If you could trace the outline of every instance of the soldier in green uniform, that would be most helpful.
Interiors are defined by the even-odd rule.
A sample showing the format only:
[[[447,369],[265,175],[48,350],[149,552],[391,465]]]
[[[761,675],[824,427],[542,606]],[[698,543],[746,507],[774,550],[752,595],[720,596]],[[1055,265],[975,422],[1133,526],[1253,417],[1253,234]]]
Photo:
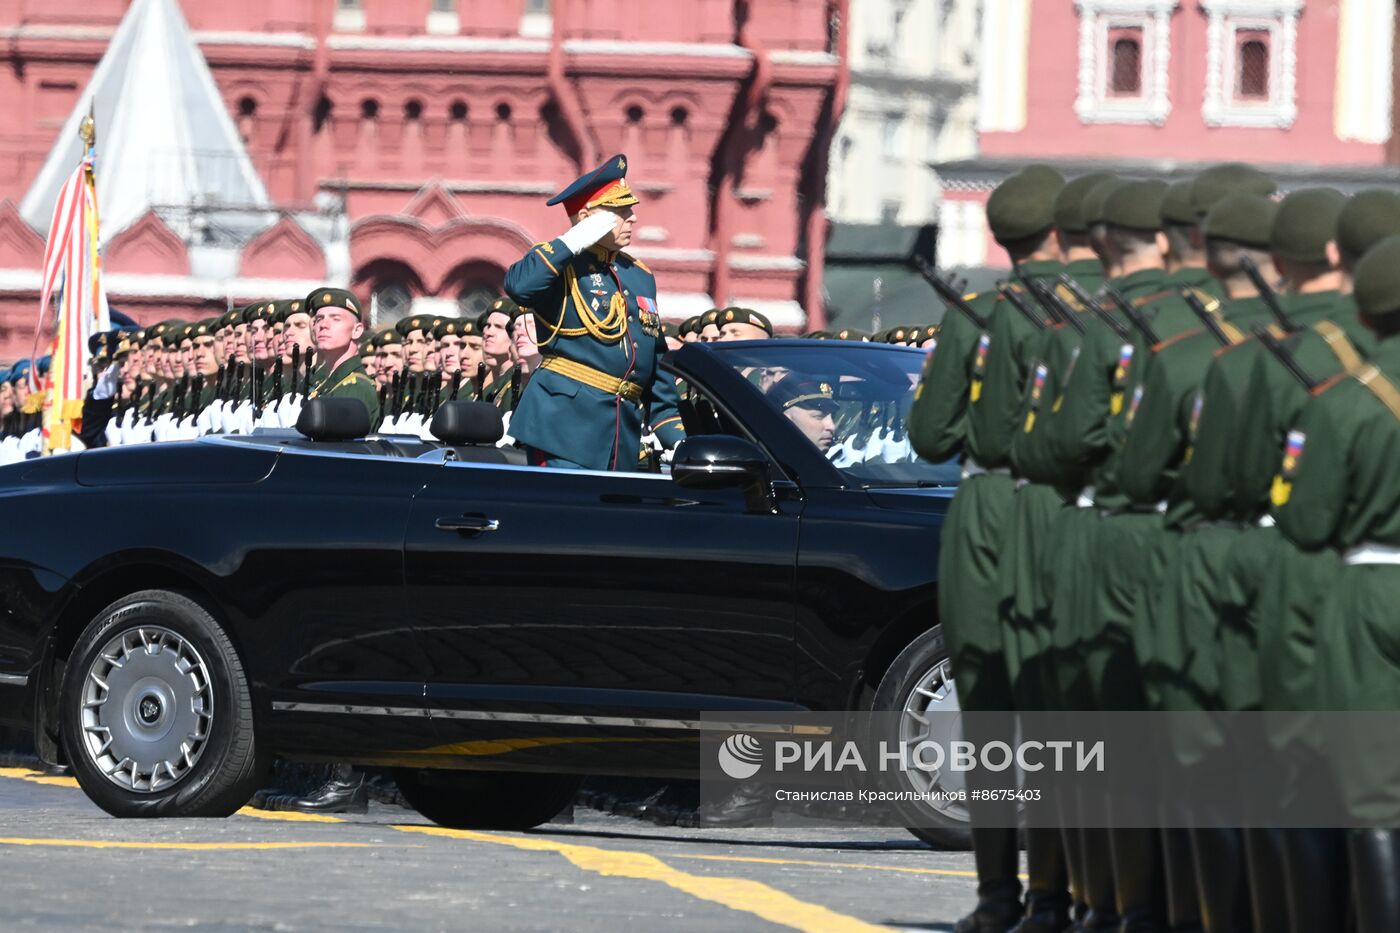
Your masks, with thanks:
[[[312,374],[308,398],[357,398],[366,405],[372,430],[379,420],[379,404],[373,381],[366,375],[359,356],[358,340],[364,333],[364,312],[358,299],[348,290],[322,287],[313,291],[306,297],[306,307],[313,309],[312,327],[318,362]]]
[[[1199,223],[1204,215],[1199,212],[1192,196],[1196,183],[1195,178],[1178,181],[1168,186],[1162,204],[1161,215],[1167,288],[1191,290],[1203,303],[1209,304],[1209,299],[1220,300],[1223,296],[1223,289],[1207,268],[1203,238]]]
[[[683,343],[688,343],[699,342],[699,328],[700,316],[696,315],[689,318],[682,322],[678,330],[678,334]]]
[[[1255,624],[1250,608],[1277,535],[1258,524],[1267,506],[1272,466],[1265,466],[1262,483],[1238,470],[1253,443],[1239,432],[1252,433],[1273,420],[1268,411],[1269,399],[1248,389],[1257,365],[1273,365],[1256,339],[1218,350],[1201,386],[1190,455],[1178,473],[1178,487],[1190,500],[1194,524],[1182,536],[1175,563],[1166,577],[1153,619],[1155,664],[1176,674],[1162,685],[1162,703],[1167,710],[1257,709],[1260,703]],[[1336,316],[1342,274],[1327,261],[1327,244],[1334,239],[1343,197],[1328,189],[1302,189],[1282,200],[1270,230],[1270,251],[1290,293],[1279,298],[1294,327],[1309,328]],[[1278,915],[1277,890],[1282,866],[1280,847],[1263,833],[1244,834],[1230,829],[1193,829],[1200,897],[1208,931],[1247,928],[1256,909],[1268,920]],[[1215,772],[1217,736],[1195,729],[1170,735],[1175,756],[1201,781],[1230,779]],[[1331,343],[1316,331],[1298,330],[1285,338],[1323,376],[1339,370],[1342,364]],[[1270,895],[1252,904],[1246,868],[1256,876],[1255,889]],[[1322,330],[1334,338],[1346,331],[1327,323]]]
[[[1379,339],[1369,366],[1319,385],[1290,434],[1277,477],[1276,519],[1283,534],[1306,553],[1340,555],[1327,558],[1332,573],[1317,623],[1315,684],[1306,709],[1367,711],[1400,709],[1400,671],[1395,607],[1400,591],[1400,487],[1394,467],[1400,447],[1400,237],[1390,237],[1374,247],[1355,266],[1354,296],[1362,319]],[[1359,933],[1400,930],[1400,811],[1400,758],[1393,744],[1350,734],[1351,721],[1343,717],[1338,724],[1365,752],[1337,763],[1336,773],[1349,813],[1385,830],[1352,830],[1347,843],[1353,872],[1352,911]],[[1336,916],[1319,929],[1343,927],[1343,915]]]
[[[1026,334],[1011,319],[1018,315],[997,292],[968,298],[976,313],[1010,342],[1006,359],[990,370],[990,351],[995,337],[952,309],[945,316],[938,345],[930,354],[910,414],[910,441],[921,456],[938,463],[962,455],[964,478],[947,516],[939,546],[939,614],[947,637],[960,704],[964,709],[994,712],[1014,709],[997,606],[998,561],[1014,491],[1008,450],[1024,375]],[[1053,200],[1064,183],[1058,174],[1038,166],[1008,178],[989,198],[986,217],[993,234],[1019,268],[1017,277],[1058,271],[1058,248],[1053,236]],[[1009,930],[1023,914],[1015,831],[985,824],[1005,821],[1006,813],[979,805],[972,810],[974,850],[979,881],[977,907],[954,928],[962,933]]]
[[[1265,522],[1250,534],[1258,546],[1236,557],[1237,587],[1247,608],[1246,629],[1256,636],[1257,694],[1242,701],[1265,709],[1308,710],[1313,697],[1315,623],[1320,604],[1335,582],[1339,564],[1335,554],[1299,551]],[[1328,264],[1340,268],[1339,289],[1342,294],[1327,322],[1320,322],[1296,338],[1299,353],[1320,358],[1327,373],[1340,364],[1348,372],[1356,371],[1371,348],[1371,333],[1363,327],[1352,298],[1351,272],[1363,254],[1382,239],[1400,232],[1400,196],[1386,190],[1363,191],[1349,200],[1338,216],[1335,244],[1327,244]],[[1266,843],[1278,851],[1272,863],[1282,865],[1251,880],[1258,923],[1261,904],[1278,905],[1277,889],[1288,890],[1287,913],[1298,931],[1336,924],[1344,913],[1346,884],[1342,840],[1335,832],[1291,831],[1250,835],[1252,856]],[[1249,416],[1241,416],[1239,446],[1233,468],[1242,499],[1261,501],[1267,488],[1275,506],[1287,498],[1286,483],[1272,481],[1269,461],[1277,459],[1309,393],[1271,359],[1259,358],[1244,393]],[[1283,753],[1296,776],[1324,764],[1312,747],[1297,745],[1290,731],[1271,736],[1277,751]],[[1332,360],[1320,352],[1323,344],[1331,351]]]
[[[462,354],[464,339],[461,332],[467,321],[457,318],[441,318],[434,328],[433,337],[436,342],[442,382],[436,407],[449,400],[475,400],[474,383],[462,367]]]
[[[704,312],[699,319],[698,326],[699,342],[714,342],[718,340],[720,332],[717,320],[721,309],[715,308]]]

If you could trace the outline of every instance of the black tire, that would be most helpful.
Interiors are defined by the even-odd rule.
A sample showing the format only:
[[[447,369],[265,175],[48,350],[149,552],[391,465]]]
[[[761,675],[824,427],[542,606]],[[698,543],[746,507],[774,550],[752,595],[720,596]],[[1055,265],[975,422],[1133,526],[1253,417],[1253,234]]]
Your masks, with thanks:
[[[398,786],[405,800],[423,816],[442,826],[458,829],[526,830],[550,821],[572,801],[581,780],[574,776],[545,774],[401,769],[396,774]]]
[[[81,634],[69,659],[61,699],[60,721],[63,746],[76,778],[88,797],[108,813],[120,817],[226,817],[248,802],[262,773],[255,747],[253,706],[250,689],[240,660],[230,640],[211,615],[200,604],[185,596],[168,591],[146,590],[128,596],[103,609]],[[177,636],[198,654],[207,673],[207,696],[213,701],[199,752],[191,764],[164,789],[138,790],[118,785],[98,763],[99,756],[87,740],[83,722],[84,687],[105,646],[122,633],[151,630],[145,627],[160,628]],[[134,771],[128,783],[137,783]]]
[[[902,712],[912,692],[924,677],[949,658],[940,626],[935,626],[918,637],[901,652],[884,675],[872,703],[872,711],[885,714]],[[963,851],[972,849],[970,826],[968,822],[919,804],[897,801],[895,805],[908,822],[907,828],[910,833],[933,847],[944,850]],[[878,722],[890,721],[883,727],[887,733],[868,736],[867,740],[874,743],[884,740],[893,747],[899,742],[895,716],[876,717]],[[892,778],[897,789],[914,789],[902,775]]]

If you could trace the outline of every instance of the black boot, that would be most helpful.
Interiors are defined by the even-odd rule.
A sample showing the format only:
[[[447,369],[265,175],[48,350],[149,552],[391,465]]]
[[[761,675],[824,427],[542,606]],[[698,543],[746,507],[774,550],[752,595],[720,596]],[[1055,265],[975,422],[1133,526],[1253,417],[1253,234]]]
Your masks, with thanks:
[[[1393,933],[1400,928],[1400,830],[1352,830],[1347,839],[1352,871],[1352,893],[1356,915],[1357,933]]]
[[[1283,845],[1285,885],[1291,928],[1295,933],[1344,928],[1349,907],[1349,890],[1346,844],[1346,834],[1343,830],[1317,829],[1297,829],[1284,831]]]
[[[333,766],[329,780],[319,788],[304,796],[283,795],[270,798],[265,802],[265,809],[314,813],[345,813],[362,814],[368,811],[368,793],[364,774],[348,763]]]
[[[1108,830],[1098,828],[1090,829],[1081,829],[1081,837],[1084,853],[1086,893],[1089,909],[1078,925],[1078,929],[1089,931],[1117,930],[1121,922],[1116,907],[1116,897],[1111,847]]]
[[[1159,832],[1162,849],[1168,929],[1173,933],[1203,933],[1189,831],[1182,829],[1164,829]]]
[[[1239,829],[1191,829],[1192,842],[1203,926],[1207,933],[1249,933],[1253,929],[1247,881],[1242,833]]]
[[[744,782],[739,784],[718,804],[706,803],[699,808],[699,826],[709,828],[733,828],[771,825],[775,801],[765,785],[757,782]]]
[[[1116,829],[1110,831],[1117,910],[1120,916],[1122,933],[1161,933],[1165,928],[1166,909],[1162,871],[1160,842],[1156,829]]]
[[[1249,829],[1244,831],[1244,843],[1246,848],[1248,880],[1254,929],[1261,931],[1287,931],[1290,926],[1290,914],[1287,896],[1287,878],[1284,859],[1284,832],[1276,829]],[[1311,931],[1326,927],[1308,927]]]
[[[1015,830],[1000,828],[973,828],[971,832],[978,880],[978,902],[973,911],[955,924],[953,933],[1007,933],[1018,921],[1022,915],[1021,884],[1017,874],[1019,851]]]
[[[1025,899],[1025,915],[1015,928],[1015,933],[1062,933],[1069,926],[1071,900],[1068,891],[1068,874],[1062,837],[1059,829],[1033,827],[1026,830],[1026,847],[1028,882]]]

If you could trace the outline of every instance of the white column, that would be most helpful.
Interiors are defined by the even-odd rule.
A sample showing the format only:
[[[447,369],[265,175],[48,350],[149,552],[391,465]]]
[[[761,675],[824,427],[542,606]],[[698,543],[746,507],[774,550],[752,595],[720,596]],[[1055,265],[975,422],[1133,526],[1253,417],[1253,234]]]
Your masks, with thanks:
[[[1337,138],[1367,143],[1385,143],[1392,133],[1393,47],[1395,4],[1390,0],[1342,0],[1338,32],[1337,77],[1334,104],[1334,127]]]
[[[985,0],[979,51],[979,102],[978,127],[981,132],[1016,132],[1024,129],[1026,122],[1027,75],[1029,50],[1030,0]]]

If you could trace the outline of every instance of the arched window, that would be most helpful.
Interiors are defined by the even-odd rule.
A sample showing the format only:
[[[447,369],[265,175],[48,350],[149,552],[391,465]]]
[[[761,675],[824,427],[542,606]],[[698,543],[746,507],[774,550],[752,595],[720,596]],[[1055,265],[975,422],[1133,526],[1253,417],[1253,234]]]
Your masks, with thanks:
[[[626,117],[628,122],[632,124],[640,123],[644,117],[645,113],[642,107],[636,104],[629,106],[626,110]]]
[[[1236,97],[1241,99],[1264,100],[1269,99],[1270,52],[1268,43],[1264,37],[1245,34],[1237,48],[1236,87]]]
[[[504,122],[510,120],[512,113],[512,109],[509,103],[501,102],[496,106],[496,114],[499,120]]]
[[[678,126],[684,126],[687,122],[689,118],[689,112],[684,106],[675,106],[670,112],[670,118],[673,125]]]
[[[421,102],[415,99],[411,99],[404,104],[404,119],[410,122],[419,120],[422,116],[423,106]]]
[[[405,283],[397,281],[385,281],[376,284],[372,292],[371,304],[372,316],[371,326],[383,326],[394,322],[410,313],[412,302],[412,298],[409,288]]]
[[[1109,91],[1113,96],[1136,96],[1141,93],[1142,83],[1142,48],[1140,34],[1129,34],[1123,33],[1114,38],[1111,45],[1110,74]]]
[[[361,115],[364,120],[373,120],[377,118],[379,113],[379,102],[371,98],[366,98],[361,103]]]
[[[468,112],[468,108],[466,102],[462,100],[455,100],[450,105],[449,110],[450,118],[454,121],[460,122],[466,120]]]

